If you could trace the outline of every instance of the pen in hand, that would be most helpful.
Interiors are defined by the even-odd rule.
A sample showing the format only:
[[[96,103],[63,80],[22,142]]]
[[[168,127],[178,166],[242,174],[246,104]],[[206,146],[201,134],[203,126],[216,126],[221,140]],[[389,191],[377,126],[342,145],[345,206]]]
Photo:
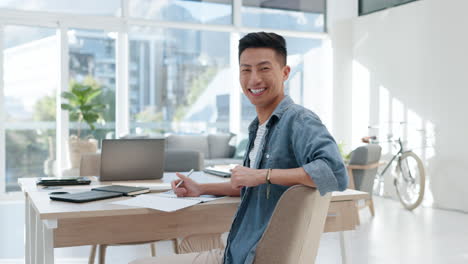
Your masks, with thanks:
[[[188,173],[186,177],[190,177],[190,176],[194,171],[194,169],[191,169],[189,173]],[[183,180],[182,180],[174,187],[177,188],[183,183]]]

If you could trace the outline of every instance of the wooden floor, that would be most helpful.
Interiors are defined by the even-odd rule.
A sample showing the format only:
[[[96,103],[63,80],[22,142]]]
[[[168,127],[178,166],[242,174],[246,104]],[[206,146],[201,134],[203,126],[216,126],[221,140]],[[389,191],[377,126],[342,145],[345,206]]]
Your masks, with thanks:
[[[464,264],[468,263],[468,214],[424,207],[411,212],[404,210],[397,201],[375,197],[376,216],[372,219],[367,209],[361,210],[361,226],[355,231],[350,232],[349,237],[351,242],[349,246],[352,262],[358,264],[371,263],[388,264],[399,263],[419,263]],[[24,232],[24,203],[19,202],[0,202],[0,263],[24,263],[24,244],[23,240]],[[323,234],[316,264],[337,264],[341,263],[338,234],[334,233]],[[116,264],[128,262],[140,256],[146,256],[150,254],[150,248],[146,245],[138,246],[121,246],[108,248],[108,263]],[[63,264],[86,263],[89,252],[89,247],[74,247],[74,248],[55,249],[56,263]],[[168,255],[172,254],[171,242],[158,242],[157,247],[157,255]]]

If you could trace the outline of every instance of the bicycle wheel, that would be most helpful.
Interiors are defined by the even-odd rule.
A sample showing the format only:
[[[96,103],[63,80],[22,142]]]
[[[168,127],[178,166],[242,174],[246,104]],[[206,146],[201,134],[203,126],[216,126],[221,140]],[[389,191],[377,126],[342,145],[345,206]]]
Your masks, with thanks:
[[[394,184],[400,201],[406,209],[410,210],[414,209],[421,204],[424,196],[425,186],[425,172],[423,164],[421,160],[415,153],[409,151],[402,154],[398,162],[396,170],[396,174],[394,180]]]

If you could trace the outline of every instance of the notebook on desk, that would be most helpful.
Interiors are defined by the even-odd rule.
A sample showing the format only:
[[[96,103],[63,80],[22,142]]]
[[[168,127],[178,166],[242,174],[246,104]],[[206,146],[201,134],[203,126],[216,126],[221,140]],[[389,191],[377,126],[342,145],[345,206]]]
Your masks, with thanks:
[[[51,200],[68,202],[77,203],[81,203],[94,201],[112,198],[123,196],[123,194],[121,193],[109,192],[91,191],[87,191],[85,192],[71,193],[67,194],[63,194],[51,195],[49,196]]]
[[[99,187],[91,189],[93,191],[109,192],[120,193],[125,196],[131,196],[150,192],[150,189],[146,187],[136,187],[120,185],[112,185],[108,186]]]
[[[143,187],[137,187],[125,186],[114,185],[110,186],[106,186],[94,188],[90,191],[74,193],[61,194],[49,195],[50,199],[58,201],[63,201],[67,202],[80,203],[112,198],[123,196],[130,196],[149,192],[149,188]]]

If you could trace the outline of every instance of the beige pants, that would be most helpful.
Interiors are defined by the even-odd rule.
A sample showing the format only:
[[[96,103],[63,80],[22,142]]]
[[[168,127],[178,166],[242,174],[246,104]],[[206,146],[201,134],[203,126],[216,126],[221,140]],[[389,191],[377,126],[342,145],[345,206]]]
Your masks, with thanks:
[[[178,241],[178,250],[181,254],[186,253],[197,252],[190,264],[221,264],[224,252],[224,248],[225,246],[221,239],[221,234],[206,234],[204,235],[195,235],[186,237]]]
[[[130,262],[130,264],[221,264],[224,252],[224,249],[213,249],[213,250],[201,252],[185,254],[173,255],[174,256],[153,257],[140,259]]]
[[[177,249],[178,255],[171,256],[155,257],[145,258],[136,260],[130,263],[133,264],[221,264],[224,253],[224,245],[220,234],[207,234],[203,235],[194,235],[179,239],[177,239]]]
[[[201,252],[208,251],[214,249],[221,248],[221,249],[225,247],[225,245],[221,238],[221,234],[205,234],[201,235],[193,235],[182,238],[177,239],[177,253],[182,254],[186,253]]]
[[[223,260],[224,250],[225,249],[213,249],[213,250],[201,252],[194,258],[191,264],[221,264]]]

